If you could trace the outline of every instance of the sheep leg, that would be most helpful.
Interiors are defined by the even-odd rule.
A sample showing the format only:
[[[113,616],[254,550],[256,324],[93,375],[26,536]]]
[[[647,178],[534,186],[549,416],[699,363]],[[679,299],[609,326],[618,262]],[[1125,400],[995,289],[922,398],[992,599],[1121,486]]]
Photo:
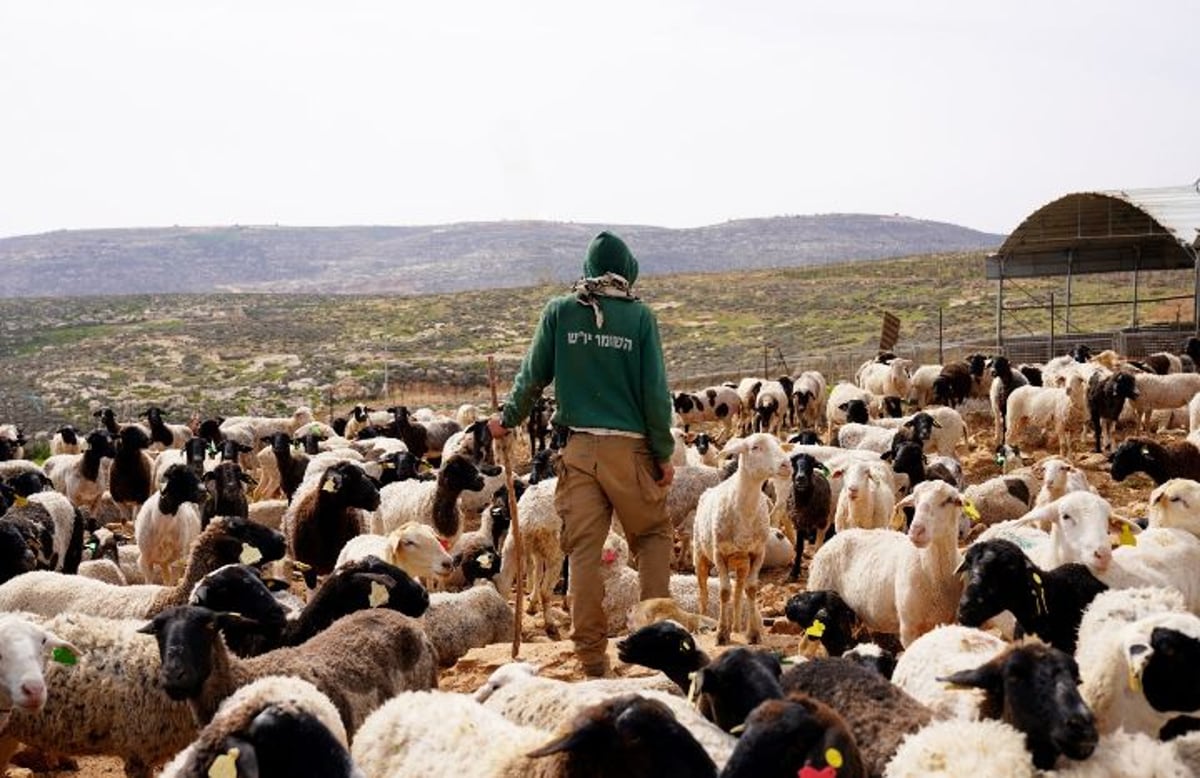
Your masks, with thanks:
[[[745,584],[744,588],[748,613],[748,628],[746,633],[748,642],[753,645],[761,642],[762,619],[758,604],[757,596],[759,589],[758,577],[763,559],[763,554],[751,555],[748,561],[748,570],[745,575]],[[742,575],[738,577],[740,585]]]
[[[795,553],[788,579],[790,581],[798,581],[802,560],[804,544],[804,533],[800,531],[798,527],[793,527],[796,539],[794,545]]]
[[[559,637],[559,628],[551,616],[550,603],[553,596],[553,590],[556,582],[548,571],[561,569],[562,565],[562,555],[552,556],[547,560],[539,593],[540,603],[547,636],[556,641]]]
[[[719,582],[719,594],[720,602],[719,607],[717,645],[725,645],[729,644],[733,620],[733,613],[737,608],[736,601],[731,609],[730,596],[731,598],[730,573],[728,566],[728,560],[718,556],[717,565],[717,571]],[[739,595],[741,587],[739,584]]]
[[[732,555],[728,558],[726,563],[729,571],[733,577],[733,588],[731,618],[731,628],[735,627],[739,630],[744,630],[744,614],[742,609],[746,583],[751,569],[751,561],[748,554],[741,553]]]
[[[699,613],[705,616],[708,612],[709,595],[708,590],[708,579],[711,566],[710,560],[702,554],[696,554],[693,560],[693,564],[697,579],[697,583],[699,603]]]

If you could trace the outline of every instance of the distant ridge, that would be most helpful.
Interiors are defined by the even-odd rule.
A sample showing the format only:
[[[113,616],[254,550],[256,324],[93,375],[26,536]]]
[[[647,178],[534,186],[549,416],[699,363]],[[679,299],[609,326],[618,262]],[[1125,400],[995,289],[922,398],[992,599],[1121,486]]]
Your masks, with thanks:
[[[997,248],[1005,237],[950,224],[897,216],[853,214],[825,214],[737,220],[698,228],[674,229],[637,225],[605,225],[535,221],[476,222],[429,226],[282,227],[274,226],[188,227],[62,231],[0,239],[0,297],[112,295],[154,293],[263,292],[270,293],[417,294],[571,281],[578,276],[586,243],[600,229],[612,229],[630,242],[645,275],[726,271],[739,268],[797,267],[846,261]]]

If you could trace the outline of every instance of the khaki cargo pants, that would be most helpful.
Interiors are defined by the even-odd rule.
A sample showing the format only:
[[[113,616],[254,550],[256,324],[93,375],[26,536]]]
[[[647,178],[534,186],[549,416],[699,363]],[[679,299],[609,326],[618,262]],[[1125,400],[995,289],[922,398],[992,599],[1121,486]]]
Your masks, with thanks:
[[[607,619],[602,606],[604,593],[601,577],[601,555],[615,509],[638,568],[641,599],[668,597],[673,534],[665,513],[666,489],[655,484],[656,466],[645,439],[573,432],[564,448],[555,498],[556,509],[563,522],[562,547],[569,560],[569,587],[575,651],[586,669],[603,663],[607,648]]]

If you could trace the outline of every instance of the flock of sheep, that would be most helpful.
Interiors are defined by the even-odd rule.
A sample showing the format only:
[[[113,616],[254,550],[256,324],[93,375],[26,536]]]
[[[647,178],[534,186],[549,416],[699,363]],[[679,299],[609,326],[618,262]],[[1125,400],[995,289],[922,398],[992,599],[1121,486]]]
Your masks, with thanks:
[[[568,683],[521,662],[502,665],[473,696],[437,691],[439,675],[475,648],[512,640],[515,606],[541,616],[532,627],[557,640],[567,625],[555,591],[565,568],[553,498],[556,480],[552,400],[540,401],[529,423],[530,470],[515,479],[527,602],[513,602],[517,558],[504,472],[477,409],[464,405],[452,418],[426,410],[357,408],[330,426],[302,407],[287,417],[240,416],[184,425],[167,423],[160,408],[124,422],[104,408],[87,434],[63,427],[40,465],[23,458],[24,436],[14,424],[0,425],[0,764],[8,765],[21,744],[52,759],[99,753],[121,758],[128,776],[550,776],[1170,776],[1200,772],[1200,593],[1200,382],[1188,341],[1184,357],[1163,353],[1140,361],[1079,350],[1034,367],[979,355],[944,365],[918,365],[884,353],[832,387],[816,370],[675,394],[676,476],[665,507],[678,541],[670,598],[642,602],[628,546],[614,526],[602,553],[605,613],[621,661],[660,673]],[[800,637],[790,658],[766,650],[760,575],[769,566],[793,582],[785,611]],[[1140,471],[1156,483],[1135,505],[1110,505],[1097,488]],[[983,458],[995,477],[970,478],[965,462]],[[697,634],[716,632],[713,657],[698,648]],[[1033,457],[1048,434],[1059,455]],[[1151,432],[1186,430],[1172,443]]]

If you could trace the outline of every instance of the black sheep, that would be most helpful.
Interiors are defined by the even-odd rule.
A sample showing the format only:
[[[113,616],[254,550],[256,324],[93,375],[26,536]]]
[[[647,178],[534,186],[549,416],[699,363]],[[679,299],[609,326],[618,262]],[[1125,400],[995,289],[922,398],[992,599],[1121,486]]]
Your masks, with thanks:
[[[1103,377],[1098,372],[1090,377],[1087,392],[1087,400],[1095,439],[1094,452],[1102,451],[1102,442],[1107,444],[1103,447],[1111,450],[1113,443],[1113,432],[1126,400],[1135,400],[1139,395],[1133,374],[1119,372]]]
[[[932,388],[935,403],[945,405],[952,408],[963,402],[970,395],[974,381],[972,373],[972,364],[964,361],[945,364],[940,373],[933,383]]]
[[[828,478],[828,469],[811,455],[799,452],[791,457],[793,470],[791,491],[786,503],[789,516],[795,529],[796,536],[795,553],[789,577],[793,581],[798,580],[802,559],[805,539],[811,532],[819,543],[823,543],[828,532],[831,519],[831,488]]]
[[[114,501],[120,504],[133,505],[131,515],[136,512],[138,507],[150,496],[152,490],[151,477],[151,460],[145,452],[152,442],[139,426],[130,425],[120,429],[118,446],[110,473],[110,483],[109,490]]]
[[[1099,737],[1093,715],[1079,693],[1079,668],[1072,656],[1056,648],[1035,642],[1012,646],[980,667],[955,673],[941,680],[954,684],[982,689],[985,694],[980,710],[980,718],[1000,720],[1023,732],[1035,766],[1043,770],[1052,769],[1060,754],[1076,760],[1086,759],[1094,752]]]
[[[1133,473],[1144,472],[1154,480],[1157,486],[1172,478],[1185,478],[1200,481],[1200,449],[1186,440],[1170,442],[1164,446],[1148,439],[1138,438],[1127,438],[1108,457],[1111,464],[1111,477],[1116,481],[1122,481]]]
[[[1013,614],[1024,633],[1034,634],[1060,650],[1073,654],[1076,646],[1078,628],[1084,610],[1096,596],[1109,587],[1096,578],[1085,565],[1072,562],[1047,571],[1040,570],[1012,541],[997,539],[974,543],[967,549],[958,570],[966,579],[958,607],[957,620],[965,626],[977,627],[1007,609]]]

